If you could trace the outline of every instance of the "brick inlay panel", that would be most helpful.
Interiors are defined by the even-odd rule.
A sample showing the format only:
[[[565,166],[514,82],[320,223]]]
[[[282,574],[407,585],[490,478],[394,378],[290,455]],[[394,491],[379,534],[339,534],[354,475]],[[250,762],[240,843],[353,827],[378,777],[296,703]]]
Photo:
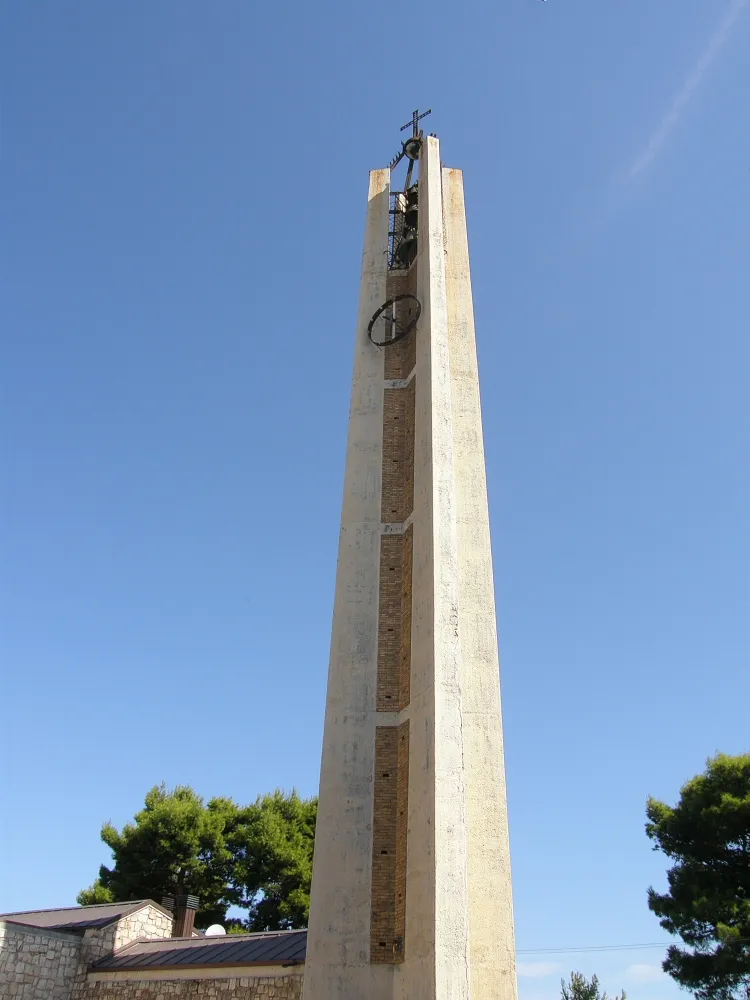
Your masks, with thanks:
[[[408,803],[409,721],[400,726],[376,727],[374,793],[374,800],[370,961],[374,964],[397,964],[403,962],[405,953],[404,933],[405,927],[406,864]]]
[[[404,560],[404,535],[382,535],[381,539],[378,636],[377,693],[376,706],[378,711],[396,711],[400,709],[400,661],[403,614],[402,603]]]
[[[411,524],[403,535],[403,561],[401,603],[401,625],[399,679],[399,709],[406,707],[410,700],[411,654],[412,598],[413,535]]]
[[[377,711],[399,711],[409,703],[410,687],[412,574],[412,531],[410,526],[404,534],[386,534],[381,537],[378,638],[377,701]]]
[[[389,388],[384,389],[382,493],[381,500],[382,521],[386,523],[405,521],[412,512],[414,487],[414,419],[415,381],[414,377],[406,388],[393,389]]]

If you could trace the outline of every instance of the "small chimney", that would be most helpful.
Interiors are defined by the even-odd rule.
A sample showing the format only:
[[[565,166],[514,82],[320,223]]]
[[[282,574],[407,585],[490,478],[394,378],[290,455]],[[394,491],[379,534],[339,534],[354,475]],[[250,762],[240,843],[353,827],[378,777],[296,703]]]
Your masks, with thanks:
[[[178,894],[174,896],[165,896],[162,901],[164,907],[174,913],[172,937],[191,937],[193,933],[195,914],[199,906],[199,898],[193,895],[185,894]]]

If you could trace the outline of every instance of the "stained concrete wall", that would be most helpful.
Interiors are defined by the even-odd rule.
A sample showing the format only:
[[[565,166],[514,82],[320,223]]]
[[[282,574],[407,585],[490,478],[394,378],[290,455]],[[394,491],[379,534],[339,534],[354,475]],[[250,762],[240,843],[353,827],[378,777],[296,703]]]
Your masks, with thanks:
[[[373,788],[376,712],[378,602],[383,404],[383,351],[374,346],[365,335],[369,319],[385,300],[390,171],[371,172],[362,268],[334,610],[326,708],[309,927],[303,997],[307,1000],[376,1000],[390,996],[393,967],[372,967],[369,960]]]
[[[431,137],[425,140],[420,167],[420,245],[418,259],[417,295],[423,307],[417,333],[416,402],[415,420],[412,663],[410,722],[409,826],[407,856],[405,962],[395,983],[398,1000],[432,1000],[436,997],[466,1000],[470,996],[467,905],[466,814],[461,735],[460,645],[458,629],[457,562],[447,304],[439,142]]]
[[[515,947],[508,822],[501,714],[497,632],[478,369],[462,171],[453,169],[442,169],[453,451],[458,558],[458,594],[461,659],[462,725],[467,814],[468,904],[472,1000],[516,1000]]]

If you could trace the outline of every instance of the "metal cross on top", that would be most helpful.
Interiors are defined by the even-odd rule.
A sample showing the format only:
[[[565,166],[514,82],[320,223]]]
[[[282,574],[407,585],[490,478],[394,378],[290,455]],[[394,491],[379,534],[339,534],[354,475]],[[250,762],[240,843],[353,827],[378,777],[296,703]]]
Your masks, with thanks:
[[[423,118],[431,114],[431,109],[428,110],[420,115],[417,108],[413,113],[412,119],[407,123],[401,127],[400,131],[403,131],[411,126],[413,129],[413,138],[419,138],[419,131],[418,122]]]

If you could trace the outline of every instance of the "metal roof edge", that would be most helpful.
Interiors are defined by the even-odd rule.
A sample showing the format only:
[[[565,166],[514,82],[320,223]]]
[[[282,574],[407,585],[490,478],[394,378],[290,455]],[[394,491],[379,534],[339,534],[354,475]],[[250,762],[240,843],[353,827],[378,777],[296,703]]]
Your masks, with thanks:
[[[109,917],[105,914],[98,920],[94,926],[101,928],[109,925],[150,905],[162,913],[172,918],[173,914],[155,900],[147,898],[138,900],[90,904],[82,906],[58,907],[24,911],[16,911],[5,914],[0,914],[0,920],[21,924],[28,926],[45,927],[46,925],[23,921],[21,917],[39,914],[60,914],[60,922],[56,925],[57,929],[64,930],[70,927],[81,927],[86,925],[84,921],[69,924],[65,924],[65,914],[109,907],[120,907],[120,910]],[[50,926],[45,929],[55,929]]]
[[[37,908],[25,911],[11,911],[12,915],[17,915],[19,916],[27,914],[62,912],[72,910],[81,910],[111,906],[152,903],[155,901],[148,899],[141,899],[139,900],[88,904],[60,907]],[[10,914],[0,914],[1,919]]]
[[[248,932],[241,934],[231,934],[212,936],[207,937],[203,931],[198,939],[194,936],[174,937],[165,940],[176,941],[180,940],[185,941],[205,940],[215,944],[232,940],[245,940],[249,938],[256,939],[267,937],[274,937],[298,934],[307,934],[308,928],[298,928],[294,929],[286,929],[270,931],[256,932]],[[155,942],[161,939],[143,937],[138,939],[141,943],[148,942]]]
[[[124,968],[119,966],[108,968],[97,963],[89,967],[88,972],[100,974],[104,973],[117,974],[148,971],[176,971],[188,969],[220,969],[227,968],[227,963],[221,962],[211,963],[183,963],[168,965],[130,965]],[[305,964],[304,960],[299,959],[288,961],[280,961],[276,959],[267,959],[267,960],[248,962],[234,960],[230,963],[231,967],[241,967],[250,969],[255,967],[262,968],[272,966],[277,966],[283,968],[298,968],[303,969]],[[117,954],[121,954],[127,949],[123,949]]]
[[[50,927],[42,926],[8,918],[0,915],[0,924],[8,924],[12,926],[39,933],[53,934],[76,938],[80,940],[83,928],[78,932],[74,926],[54,927]]]
[[[116,914],[113,914],[111,918],[105,920],[97,926],[101,927],[105,927],[121,919],[124,917],[136,912],[144,907],[148,901],[133,901],[131,905],[129,901],[121,905],[127,908]]]
[[[148,940],[153,940],[155,939],[139,938],[103,956],[88,967],[88,971],[95,971],[100,964],[109,960],[116,956],[119,957],[126,953],[135,946]]]

